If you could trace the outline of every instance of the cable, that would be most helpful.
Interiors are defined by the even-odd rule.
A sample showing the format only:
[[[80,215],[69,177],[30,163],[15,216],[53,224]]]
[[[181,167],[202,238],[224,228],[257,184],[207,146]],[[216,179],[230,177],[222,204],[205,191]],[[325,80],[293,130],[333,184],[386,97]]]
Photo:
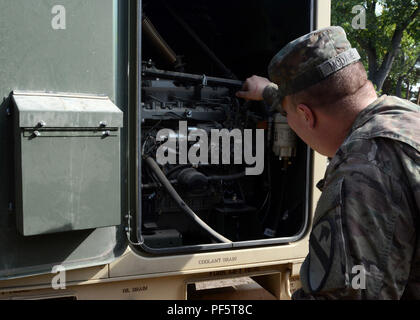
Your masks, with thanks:
[[[199,225],[205,230],[213,237],[221,242],[226,243],[231,243],[231,241],[215,231],[197,216],[194,212],[182,199],[172,185],[160,168],[154,159],[148,156],[145,160],[146,163],[156,175],[159,180],[166,189],[173,199],[182,210],[187,214]]]

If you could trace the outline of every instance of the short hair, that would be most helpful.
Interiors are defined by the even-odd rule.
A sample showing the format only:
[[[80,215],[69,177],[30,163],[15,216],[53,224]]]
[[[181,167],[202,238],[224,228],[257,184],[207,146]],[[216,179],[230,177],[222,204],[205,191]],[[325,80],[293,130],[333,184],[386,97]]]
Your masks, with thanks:
[[[353,102],[352,97],[364,86],[369,82],[365,68],[362,63],[359,61],[344,68],[318,83],[296,93],[291,95],[293,101],[296,105],[302,103],[314,108],[327,109],[332,107],[339,102],[350,99],[349,102]]]

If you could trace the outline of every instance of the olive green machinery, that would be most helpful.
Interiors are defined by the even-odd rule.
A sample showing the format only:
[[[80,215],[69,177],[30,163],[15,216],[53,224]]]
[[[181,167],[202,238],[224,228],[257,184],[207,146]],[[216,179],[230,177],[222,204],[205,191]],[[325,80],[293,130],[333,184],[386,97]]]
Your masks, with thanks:
[[[252,277],[277,298],[290,298],[290,286],[298,285],[299,268],[306,254],[312,213],[319,195],[314,185],[325,172],[326,160],[298,142],[296,154],[279,162],[279,152],[265,156],[284,171],[273,170],[259,179],[237,184],[232,175],[208,177],[206,181],[223,180],[223,190],[212,184],[203,196],[188,190],[180,194],[209,226],[233,241],[228,243],[217,242],[189,220],[181,210],[175,208],[157,179],[146,180],[145,175],[153,177],[142,158],[150,132],[163,121],[188,119],[198,126],[212,125],[220,120],[217,108],[208,107],[217,100],[228,110],[235,105],[230,95],[241,85],[233,73],[242,79],[254,73],[263,74],[271,56],[283,45],[304,33],[330,24],[330,2],[325,0],[304,0],[286,4],[273,1],[202,1],[196,6],[187,1],[178,1],[176,5],[166,1],[70,0],[66,1],[46,0],[31,2],[24,0],[0,0],[0,93],[4,99],[0,108],[0,288],[2,298],[43,299],[68,297],[79,299],[186,299],[190,286],[203,281],[246,276]],[[199,95],[201,104],[190,107],[185,99],[191,94]],[[268,184],[269,175],[280,175],[287,185]],[[185,185],[196,183],[204,175],[188,168],[192,174]],[[284,121],[273,128],[274,136],[280,136],[285,126]],[[269,187],[268,193],[254,191],[256,185]],[[267,128],[267,121],[256,120],[255,127]],[[174,95],[185,95],[174,103]],[[265,206],[272,200],[271,213]],[[199,85],[187,83],[181,81],[199,81]],[[181,104],[184,113],[176,113]],[[176,118],[163,118],[174,113]]]

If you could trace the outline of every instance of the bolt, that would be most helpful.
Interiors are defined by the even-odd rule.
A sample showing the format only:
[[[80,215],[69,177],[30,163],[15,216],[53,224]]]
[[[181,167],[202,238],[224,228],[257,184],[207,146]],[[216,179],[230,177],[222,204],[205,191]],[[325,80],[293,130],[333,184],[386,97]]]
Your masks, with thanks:
[[[107,131],[102,132],[102,134],[105,138],[106,137],[111,135],[111,133],[109,130]]]
[[[46,126],[46,123],[45,122],[41,120],[42,121],[38,122],[37,127],[40,127],[41,128]]]
[[[100,122],[100,127],[106,127],[107,126],[107,122],[103,121]]]
[[[186,117],[191,118],[192,116],[192,111],[190,110],[186,110],[185,115]]]
[[[207,76],[205,75],[203,75],[202,80],[202,86],[207,86],[208,82]]]
[[[40,137],[41,135],[42,134],[38,131],[34,131],[33,134],[35,137]]]

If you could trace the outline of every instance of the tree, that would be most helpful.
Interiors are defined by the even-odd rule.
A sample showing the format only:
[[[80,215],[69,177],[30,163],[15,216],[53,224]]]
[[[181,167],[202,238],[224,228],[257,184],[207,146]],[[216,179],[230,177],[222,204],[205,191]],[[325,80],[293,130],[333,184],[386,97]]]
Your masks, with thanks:
[[[411,91],[415,85],[419,82],[420,68],[420,47],[415,45],[414,41],[411,37],[407,36],[402,40],[401,48],[398,52],[391,70],[382,88],[385,93],[395,93],[396,96],[405,98],[409,100],[413,97],[415,93]]]
[[[346,31],[349,39],[354,47],[358,48],[369,74],[369,78],[376,87],[378,92],[401,95],[403,86],[408,90],[419,82],[418,71],[418,64],[420,53],[419,43],[420,37],[419,26],[419,0],[337,0],[332,2],[332,25],[341,25]],[[366,20],[365,29],[355,29],[353,21],[356,15],[352,9],[357,5],[362,6]]]

